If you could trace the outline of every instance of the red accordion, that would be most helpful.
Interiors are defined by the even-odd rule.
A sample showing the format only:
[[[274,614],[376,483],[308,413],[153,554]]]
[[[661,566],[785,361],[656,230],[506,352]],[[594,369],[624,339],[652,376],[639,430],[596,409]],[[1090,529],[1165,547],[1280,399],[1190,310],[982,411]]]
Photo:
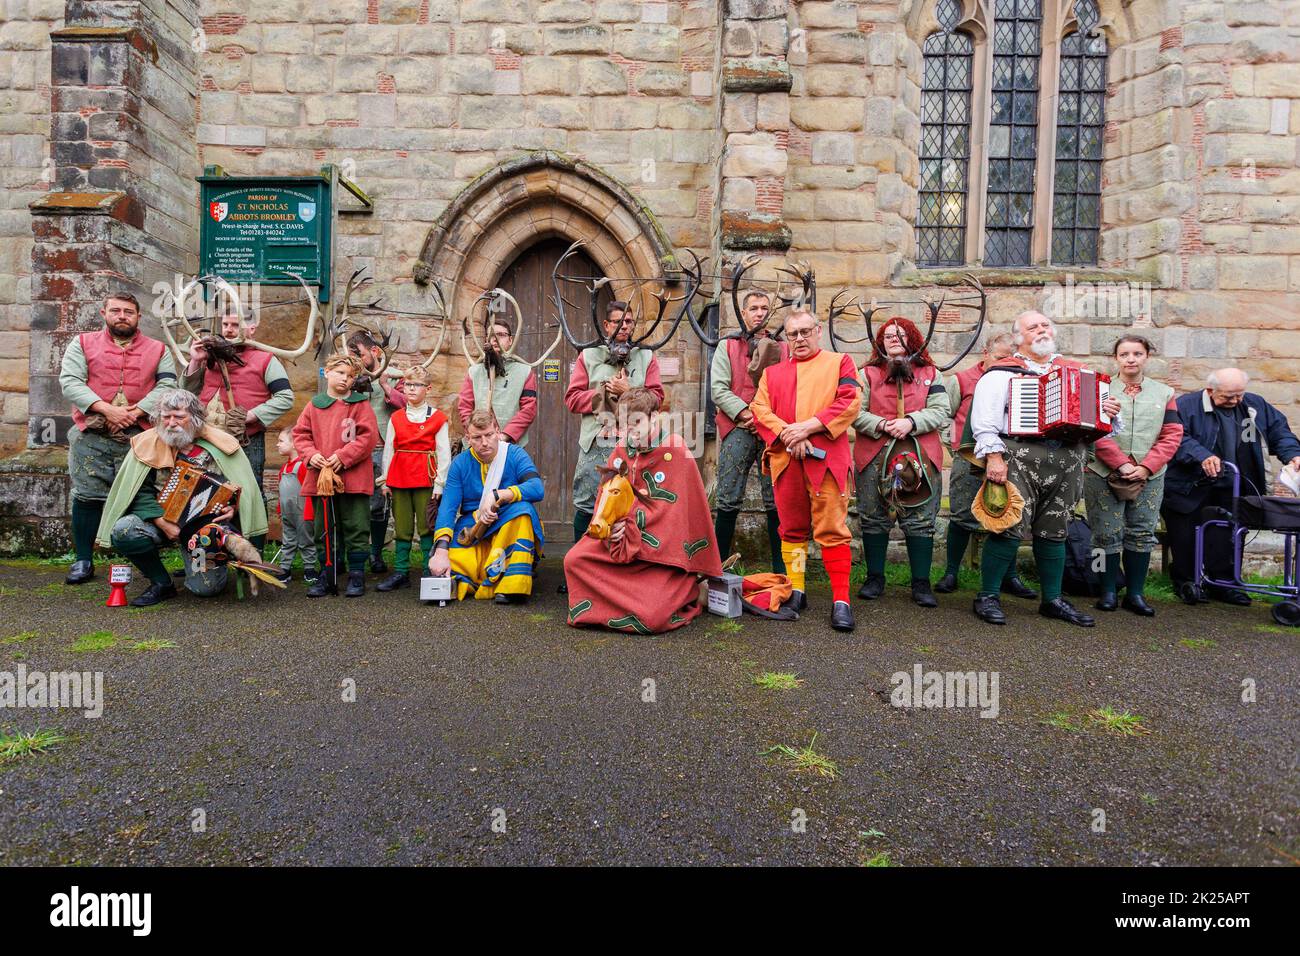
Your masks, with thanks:
[[[1090,370],[1067,366],[1056,366],[1044,375],[1019,375],[1011,377],[1006,434],[1011,437],[1034,437],[1052,439],[1070,443],[1093,441],[1110,433],[1112,429],[1110,417],[1102,410],[1102,403],[1110,394],[1110,376]]]

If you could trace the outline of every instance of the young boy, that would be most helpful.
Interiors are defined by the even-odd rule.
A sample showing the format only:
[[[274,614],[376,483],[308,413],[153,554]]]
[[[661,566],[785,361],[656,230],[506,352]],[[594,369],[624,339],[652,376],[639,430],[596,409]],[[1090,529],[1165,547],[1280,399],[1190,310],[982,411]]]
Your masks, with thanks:
[[[432,536],[427,520],[427,510],[431,501],[440,501],[450,461],[450,442],[447,416],[426,402],[430,378],[427,369],[417,366],[404,373],[402,385],[406,406],[391,415],[386,431],[382,460],[384,479],[384,493],[391,500],[395,532],[395,572],[377,585],[376,590],[386,592],[410,586],[410,561],[413,535],[418,534],[423,555],[426,560],[431,556]]]
[[[338,593],[337,572],[340,557],[326,535],[340,537],[349,570],[345,597],[359,597],[365,593],[364,577],[369,541],[369,499],[375,483],[370,457],[378,442],[378,422],[365,394],[353,394],[352,385],[361,368],[356,359],[344,354],[333,354],[324,365],[326,391],[315,396],[303,410],[293,430],[294,448],[307,461],[308,468],[301,493],[309,499],[317,548],[326,558],[322,575],[306,595],[313,598]],[[342,483],[342,489],[331,496],[318,496],[317,483],[322,469],[327,465]]]
[[[317,556],[311,524],[303,518],[302,483],[307,471],[307,460],[295,453],[291,429],[285,428],[278,433],[277,450],[286,460],[280,471],[278,493],[282,532],[280,557],[281,577],[287,581],[291,578],[291,572],[296,553],[301,555],[304,569],[304,580],[310,585],[315,584],[318,576]]]

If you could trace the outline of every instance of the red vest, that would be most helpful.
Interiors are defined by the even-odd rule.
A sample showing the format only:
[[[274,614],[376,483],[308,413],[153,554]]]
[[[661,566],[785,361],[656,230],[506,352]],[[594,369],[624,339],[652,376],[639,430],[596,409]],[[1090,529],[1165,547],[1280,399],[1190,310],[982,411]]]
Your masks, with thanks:
[[[387,486],[394,488],[425,488],[432,487],[437,476],[437,464],[436,453],[438,433],[447,422],[446,415],[436,409],[424,422],[414,423],[409,420],[404,408],[393,413],[389,421],[394,435],[394,454],[385,479]]]
[[[241,366],[230,364],[227,369],[236,405],[248,411],[266,402],[272,394],[265,382],[265,374],[273,355],[260,349],[242,347],[238,353],[245,364]],[[231,405],[220,370],[214,368],[206,370],[199,398],[205,407],[214,394],[220,393],[222,406],[228,410]],[[258,420],[246,425],[246,435],[255,435],[265,430],[265,426]]]
[[[749,374],[748,369],[750,358],[746,341],[739,337],[724,339],[731,373],[730,390],[748,404],[752,401],[757,391],[757,386]],[[736,427],[736,423],[719,409],[715,415],[718,442],[721,442]],[[788,346],[782,341],[781,346],[781,357],[783,361],[789,357]]]
[[[885,382],[886,369],[868,365],[862,371],[870,390],[868,411],[887,419],[898,418],[898,384]],[[927,403],[931,387],[938,375],[933,365],[915,368],[914,382],[903,384],[904,413],[921,411]],[[860,472],[868,466],[888,440],[890,436],[873,437],[859,432],[855,437],[854,450],[854,470]],[[942,447],[938,430],[919,434],[913,433],[925,455],[936,469],[941,469],[943,464]]]
[[[972,403],[975,386],[985,370],[981,362],[958,373],[956,377],[959,390],[959,404],[953,416],[951,435],[951,447],[954,452],[958,450],[960,445],[965,423]]]
[[[86,361],[88,386],[101,400],[111,403],[120,389],[130,404],[136,404],[150,393],[156,385],[155,373],[165,351],[164,343],[137,332],[126,348],[118,347],[108,329],[97,332],[80,334],[79,339]],[[84,426],[85,416],[80,410],[73,409],[73,420],[79,428]]]

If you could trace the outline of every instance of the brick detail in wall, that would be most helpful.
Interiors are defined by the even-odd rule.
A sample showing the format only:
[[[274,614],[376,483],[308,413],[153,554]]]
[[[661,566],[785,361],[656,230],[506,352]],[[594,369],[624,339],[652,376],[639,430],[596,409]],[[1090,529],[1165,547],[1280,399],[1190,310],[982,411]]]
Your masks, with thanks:
[[[232,14],[221,14],[214,16],[201,18],[201,27],[204,33],[210,36],[231,35],[238,33],[247,23],[247,19],[244,15]]]

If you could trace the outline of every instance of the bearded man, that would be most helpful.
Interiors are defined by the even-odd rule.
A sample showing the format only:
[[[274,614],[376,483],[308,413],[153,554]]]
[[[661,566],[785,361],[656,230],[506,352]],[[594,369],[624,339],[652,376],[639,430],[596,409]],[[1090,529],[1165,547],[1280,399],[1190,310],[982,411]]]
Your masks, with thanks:
[[[537,384],[535,371],[525,362],[513,357],[505,357],[513,342],[513,334],[506,320],[497,320],[490,324],[483,362],[472,364],[467,371],[458,396],[457,407],[463,431],[467,431],[470,418],[478,410],[491,410],[501,425],[500,438],[523,447],[528,443],[528,430],[537,415]]]
[[[998,597],[1006,572],[1014,563],[1021,539],[1032,533],[1033,551],[1042,589],[1039,614],[1086,628],[1094,625],[1094,618],[1076,609],[1060,595],[1066,555],[1065,543],[1069,517],[1082,495],[1089,442],[1008,436],[1007,423],[1011,378],[1016,375],[1044,375],[1057,366],[1080,366],[1057,353],[1053,322],[1041,313],[1030,310],[1019,315],[1013,325],[1018,351],[983,373],[975,387],[969,419],[976,459],[982,460],[987,481],[998,484],[1012,483],[1025,500],[1020,522],[1000,533],[990,535],[981,556],[981,586],[973,606],[975,615],[991,625],[1007,623]],[[1119,431],[1120,402],[1108,397],[1101,406]]]
[[[150,582],[148,588],[130,603],[142,608],[176,597],[178,593],[159,553],[164,546],[182,544],[181,537],[191,532],[166,519],[157,492],[166,484],[166,473],[182,461],[239,487],[238,505],[206,517],[205,522],[225,525],[246,538],[266,534],[267,516],[264,501],[247,458],[234,436],[206,424],[204,407],[196,396],[184,389],[168,389],[159,394],[153,427],[134,436],[105,502],[96,540],[102,547],[110,547],[127,557]],[[212,566],[182,546],[185,563],[185,587],[203,598],[218,595],[225,587],[229,571],[224,564]]]
[[[138,300],[127,292],[113,292],[107,296],[101,308],[104,329],[75,336],[69,343],[62,360],[59,381],[64,398],[72,405],[74,426],[69,432],[68,464],[72,488],[71,519],[76,560],[70,568],[65,582],[76,586],[93,578],[93,553],[95,534],[109,489],[126,454],[129,438],[143,430],[139,421],[155,411],[158,394],[176,383],[174,362],[163,343],[139,332],[140,312]]]

